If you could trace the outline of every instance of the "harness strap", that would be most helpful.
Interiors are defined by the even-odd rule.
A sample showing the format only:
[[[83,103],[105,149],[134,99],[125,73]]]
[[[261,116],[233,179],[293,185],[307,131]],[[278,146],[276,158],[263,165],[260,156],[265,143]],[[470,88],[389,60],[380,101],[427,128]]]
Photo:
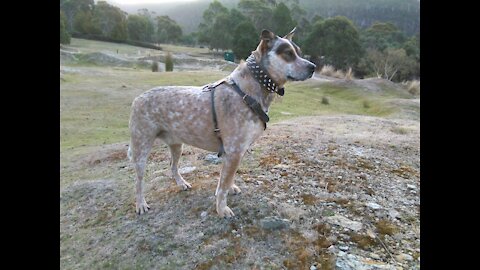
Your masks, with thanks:
[[[235,82],[232,78],[230,86],[231,85],[232,86],[236,93],[240,95],[247,106],[256,114],[257,114],[264,124],[264,129],[266,129],[266,123],[269,122],[269,117],[263,110],[260,104],[255,99],[248,95],[243,92]]]
[[[221,138],[220,131],[218,124],[216,112],[215,107],[215,100],[214,96],[215,90],[217,85],[213,86],[215,87],[210,87],[211,91],[211,108],[213,116],[214,129],[214,133],[215,133],[220,142],[220,148],[218,153],[218,157],[220,157],[225,153],[223,145],[223,142]]]

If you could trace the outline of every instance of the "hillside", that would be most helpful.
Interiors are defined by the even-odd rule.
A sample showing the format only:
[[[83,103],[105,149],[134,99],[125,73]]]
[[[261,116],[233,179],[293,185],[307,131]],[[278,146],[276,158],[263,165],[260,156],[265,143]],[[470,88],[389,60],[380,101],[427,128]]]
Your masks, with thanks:
[[[326,18],[341,15],[345,16],[354,21],[356,25],[362,28],[369,27],[374,21],[388,21],[392,22],[400,29],[410,35],[418,33],[420,28],[420,0],[364,0],[360,1],[354,0],[299,0],[300,6],[307,11],[307,18],[311,20],[316,14]],[[211,0],[199,0],[185,3],[170,2],[159,4],[125,5],[116,4],[114,1],[110,1],[124,10],[129,13],[136,13],[138,9],[145,8],[155,12],[159,15],[168,15],[178,23],[186,34],[196,31],[198,26],[202,19],[203,12],[208,6]],[[228,8],[236,7],[239,0],[220,0],[221,3]]]
[[[335,269],[342,270],[365,269],[420,269],[420,99],[409,94],[402,85],[375,78],[348,81],[317,75],[308,81],[287,83],[285,96],[274,101],[269,114],[272,121],[265,132],[244,157],[235,179],[243,193],[229,196],[229,204],[237,217],[230,219],[219,219],[215,213],[214,192],[223,161],[206,151],[185,145],[179,166],[184,178],[192,184],[192,190],[181,192],[170,175],[167,147],[158,141],[154,146],[147,164],[145,179],[145,195],[151,209],[146,215],[138,216],[134,210],[134,170],[126,156],[129,141],[128,122],[131,102],[139,94],[156,86],[202,85],[219,79],[229,74],[221,64],[216,65],[204,49],[161,45],[183,61],[173,72],[151,72],[148,66],[137,65],[138,58],[161,57],[164,53],[122,44],[72,39],[72,44],[61,48],[60,67],[60,269]],[[94,54],[96,62],[84,57]],[[329,105],[322,102],[323,96],[329,99]],[[203,61],[198,69],[195,61]]]

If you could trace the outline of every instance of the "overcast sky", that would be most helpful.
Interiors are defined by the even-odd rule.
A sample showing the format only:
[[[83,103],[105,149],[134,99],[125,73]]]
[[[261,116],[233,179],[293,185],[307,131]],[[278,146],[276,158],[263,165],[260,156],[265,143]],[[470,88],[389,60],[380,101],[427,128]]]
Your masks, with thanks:
[[[107,0],[108,2],[121,4],[125,5],[138,4],[146,4],[172,2],[183,2],[196,1],[194,0]]]

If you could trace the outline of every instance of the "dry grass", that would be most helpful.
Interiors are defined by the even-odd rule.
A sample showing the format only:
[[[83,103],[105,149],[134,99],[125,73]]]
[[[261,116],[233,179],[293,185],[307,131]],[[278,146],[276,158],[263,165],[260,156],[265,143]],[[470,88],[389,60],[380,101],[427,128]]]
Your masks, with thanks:
[[[407,90],[410,94],[415,95],[420,95],[420,81],[418,80],[412,80],[414,81],[407,82]]]
[[[335,71],[334,67],[330,65],[324,65],[321,70],[320,73],[322,75],[332,77],[334,75]]]
[[[346,79],[344,80],[350,81],[355,79],[353,72],[351,67],[350,66],[346,73],[344,78]]]
[[[334,74],[333,73],[333,77],[340,79],[346,78],[345,77],[345,73],[341,70],[336,70]]]
[[[336,70],[333,66],[329,65],[324,65],[320,71],[320,74],[325,76],[332,77],[340,79],[344,79],[351,80],[354,78],[353,75],[351,68],[347,71],[347,75],[342,69]],[[348,75],[348,79],[347,77]]]

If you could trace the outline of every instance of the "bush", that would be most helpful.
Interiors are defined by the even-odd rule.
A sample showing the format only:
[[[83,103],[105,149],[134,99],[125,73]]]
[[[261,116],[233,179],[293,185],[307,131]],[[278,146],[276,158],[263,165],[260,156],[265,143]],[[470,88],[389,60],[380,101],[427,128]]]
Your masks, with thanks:
[[[370,105],[370,102],[368,100],[364,100],[363,102],[363,106],[366,110],[367,109],[371,107]]]
[[[332,77],[335,72],[335,68],[334,70],[333,66],[329,65],[324,65],[321,70],[320,73],[322,75]]]
[[[345,73],[341,70],[336,70],[334,74],[333,73],[333,77],[341,79],[345,78]]]
[[[173,71],[173,65],[174,67],[173,60],[172,56],[170,52],[168,52],[165,58],[165,71],[170,72],[168,71]]]
[[[326,97],[322,97],[322,99],[321,103],[327,105],[329,105],[329,99]]]
[[[351,67],[350,66],[346,74],[345,75],[345,79],[350,81],[351,80],[355,79],[353,72]]]
[[[420,81],[417,80],[413,80],[408,83],[407,89],[410,94],[415,95],[419,95],[420,93]]]
[[[159,68],[158,62],[154,61],[153,62],[151,68],[153,73],[154,72],[158,72]]]

